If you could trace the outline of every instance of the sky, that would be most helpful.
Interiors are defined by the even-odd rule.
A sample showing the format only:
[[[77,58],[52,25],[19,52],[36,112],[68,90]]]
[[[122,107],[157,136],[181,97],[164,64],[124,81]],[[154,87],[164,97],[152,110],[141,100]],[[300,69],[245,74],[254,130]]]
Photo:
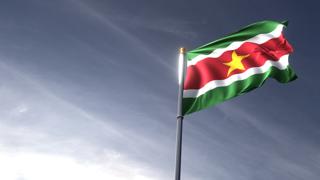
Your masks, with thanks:
[[[193,1],[163,0],[159,1],[151,0],[57,0],[53,1],[45,0],[1,0],[0,7],[0,179],[9,180],[74,180],[168,180],[174,178],[177,94],[178,90],[177,70],[178,50],[181,46],[191,49],[224,36],[254,22],[264,20],[289,21],[289,26],[285,30],[285,35],[294,48],[294,52],[290,57],[290,63],[298,76],[297,80],[288,84],[281,84],[270,78],[261,88],[213,107],[187,116],[184,121],[182,164],[182,180],[257,180],[281,179],[286,180],[317,180],[320,175],[320,135],[319,106],[320,96],[318,48],[320,26],[318,22],[318,1],[281,1],[225,0],[221,1],[203,0]]]

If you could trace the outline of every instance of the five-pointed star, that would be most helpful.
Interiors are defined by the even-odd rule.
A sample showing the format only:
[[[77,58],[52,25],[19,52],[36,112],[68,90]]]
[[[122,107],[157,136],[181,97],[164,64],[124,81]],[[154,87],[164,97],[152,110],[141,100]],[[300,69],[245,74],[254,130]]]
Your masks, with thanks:
[[[241,61],[245,58],[249,56],[249,54],[244,56],[238,56],[236,52],[234,50],[232,53],[232,57],[231,61],[227,63],[222,63],[224,64],[230,67],[229,68],[227,75],[228,77],[230,73],[237,69],[244,70],[245,68],[242,63]]]

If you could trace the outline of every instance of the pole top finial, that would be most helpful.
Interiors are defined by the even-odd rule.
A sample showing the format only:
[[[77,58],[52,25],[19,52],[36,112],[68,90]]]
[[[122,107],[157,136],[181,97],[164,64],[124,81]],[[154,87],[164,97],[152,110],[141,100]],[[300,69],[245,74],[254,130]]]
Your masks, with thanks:
[[[179,49],[180,54],[184,54],[186,52],[186,48],[182,47]]]

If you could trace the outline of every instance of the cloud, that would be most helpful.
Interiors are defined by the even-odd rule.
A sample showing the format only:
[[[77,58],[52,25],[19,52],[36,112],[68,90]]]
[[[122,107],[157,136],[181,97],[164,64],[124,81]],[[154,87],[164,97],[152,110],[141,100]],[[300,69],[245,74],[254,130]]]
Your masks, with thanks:
[[[0,168],[5,170],[0,175],[0,179],[11,180],[23,179],[26,180],[41,180],[45,179],[47,180],[66,179],[89,180],[87,179],[102,180],[108,179],[117,180],[126,180],[130,179],[135,180],[154,180],[158,179],[146,174],[145,169],[144,169],[136,164],[129,163],[118,155],[107,152],[108,156],[104,158],[105,162],[94,162],[79,160],[71,156],[34,152],[30,151],[24,152],[15,152],[9,149],[5,152],[2,148],[0,151]]]
[[[113,29],[115,34],[118,34],[125,38],[126,38],[126,43],[132,43],[133,47],[141,50],[142,52],[150,57],[159,64],[165,67],[171,71],[175,70],[168,62],[159,57],[157,53],[156,53],[146,44],[137,37],[133,35],[133,34],[109,20],[109,18],[90,7],[90,5],[84,2],[78,1],[71,1],[80,8],[82,12],[87,14],[91,16],[90,17],[94,18],[99,22],[109,28]]]
[[[122,24],[128,27],[133,28],[142,28],[169,34],[183,38],[194,39],[198,37],[198,34],[193,31],[190,27],[191,26],[195,26],[200,24],[184,20],[179,19],[167,18],[157,18],[157,19],[144,16],[140,16],[134,15],[136,16],[123,14],[121,15],[113,15],[109,16],[110,19],[114,21]]]
[[[138,134],[127,127],[115,126],[109,116],[105,116],[103,120],[54,94],[35,79],[30,78],[27,74],[20,70],[15,69],[13,66],[0,61],[1,89],[0,102],[1,100],[0,111],[1,116],[0,123],[0,167],[6,167],[6,173],[1,173],[0,179],[28,179],[32,180],[43,179],[153,179],[165,179],[165,174],[162,170],[154,169],[158,166],[149,166],[147,162],[141,158],[140,148],[144,148],[148,147],[149,151],[161,150],[162,145],[149,139],[142,134]],[[87,178],[90,176],[95,178]]]

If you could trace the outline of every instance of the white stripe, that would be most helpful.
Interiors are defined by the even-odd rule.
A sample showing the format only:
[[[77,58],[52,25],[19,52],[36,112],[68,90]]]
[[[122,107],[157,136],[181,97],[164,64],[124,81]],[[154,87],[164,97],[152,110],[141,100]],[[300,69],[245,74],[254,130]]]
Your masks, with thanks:
[[[243,41],[236,41],[232,43],[228,46],[224,48],[219,48],[215,50],[211,53],[207,55],[203,55],[203,54],[197,56],[191,60],[187,62],[187,66],[189,66],[194,65],[200,61],[206,58],[216,58],[220,56],[226,51],[238,49],[240,46],[246,42],[254,43],[258,44],[262,44],[266,42],[271,39],[279,37],[281,35],[284,25],[280,24],[271,32],[266,34],[259,34],[247,40]]]
[[[199,89],[192,89],[184,90],[183,97],[186,98],[195,98],[200,96],[204,94],[209,91],[218,87],[223,87],[228,86],[234,82],[246,79],[251,76],[257,74],[262,74],[268,71],[272,66],[282,70],[287,68],[289,64],[288,61],[288,54],[281,56],[281,58],[277,61],[275,61],[267,60],[264,65],[263,65],[259,67],[255,67],[251,68],[240,74],[235,74],[223,80],[214,80],[209,82],[203,87]]]

